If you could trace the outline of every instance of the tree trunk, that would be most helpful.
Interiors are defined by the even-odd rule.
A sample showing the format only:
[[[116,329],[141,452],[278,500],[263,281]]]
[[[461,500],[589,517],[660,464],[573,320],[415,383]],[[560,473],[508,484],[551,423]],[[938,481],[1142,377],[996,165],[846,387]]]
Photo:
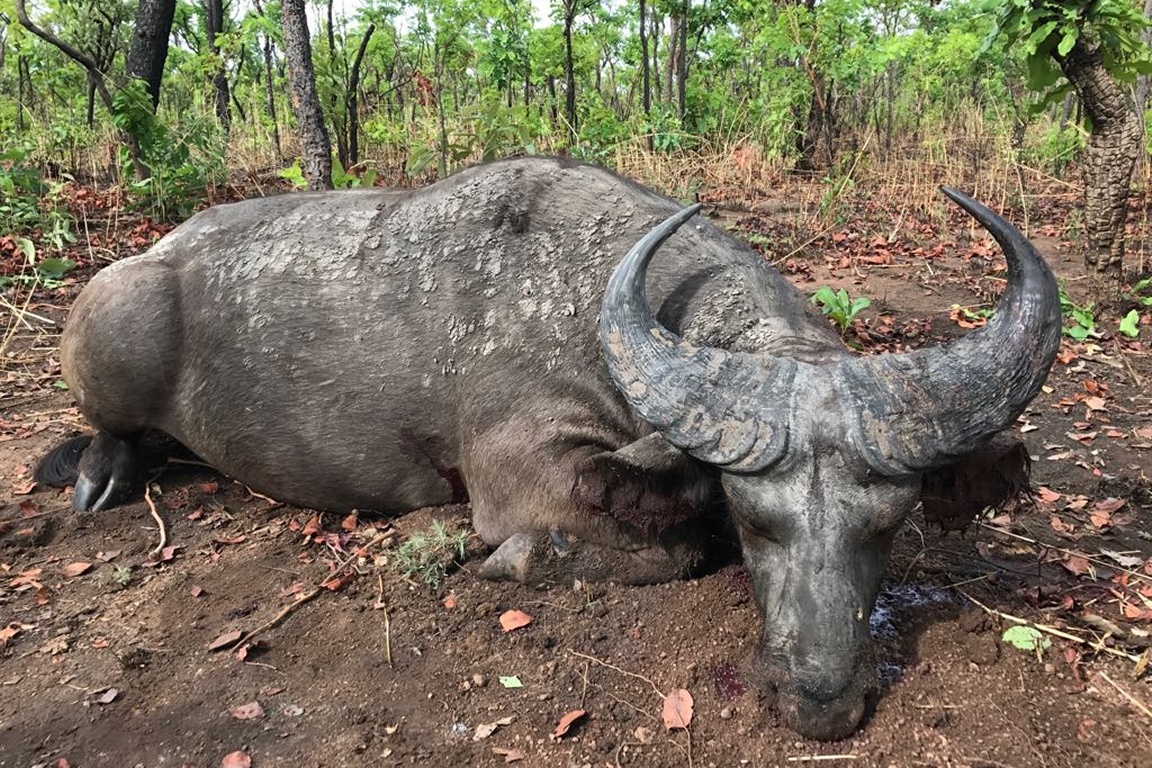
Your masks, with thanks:
[[[1152,91],[1152,75],[1142,75],[1138,77],[1136,89],[1136,111],[1142,118],[1148,103],[1149,95]],[[1152,24],[1141,31],[1141,38],[1146,45],[1152,48]],[[1144,16],[1152,21],[1152,0],[1144,0],[1143,7]]]
[[[220,54],[220,49],[217,43],[217,36],[224,33],[224,17],[223,0],[204,0],[206,19],[207,42],[210,51],[216,59],[216,67],[212,77],[215,112],[218,122],[226,133],[230,127],[229,96],[229,86],[223,59]]]
[[[131,44],[126,63],[127,76],[141,78],[147,85],[154,111],[158,105],[164,68],[168,52],[170,36],[177,0],[139,0]]]
[[[272,131],[277,161],[282,157],[281,139],[278,126],[278,120],[276,107],[273,71],[272,40],[270,35],[264,34],[262,47],[264,60],[265,90],[267,110],[272,124]],[[254,0],[258,12],[264,17],[265,13],[260,0]]]
[[[294,112],[296,116],[303,153],[305,175],[311,190],[332,189],[332,170],[331,143],[317,93],[304,0],[282,0],[281,5],[285,47]]]
[[[639,0],[639,40],[641,49],[642,65],[642,107],[645,117],[649,115],[651,108],[651,80],[647,25],[646,0]]]
[[[370,40],[376,28],[371,22],[364,33],[350,72],[348,89],[346,95],[346,103],[348,134],[347,139],[349,162],[349,167],[356,165],[359,161],[358,136],[359,129],[358,112],[359,107],[358,98],[358,93],[360,82],[360,70]]]
[[[1087,42],[1081,37],[1065,57],[1055,57],[1063,72],[1077,92],[1091,122],[1091,129],[1085,160],[1085,221],[1088,245],[1084,255],[1086,269],[1094,279],[1097,300],[1106,299],[1107,282],[1117,288],[1122,277],[1126,224],[1131,177],[1142,140],[1142,121],[1122,87],[1105,69],[1100,45]]]
[[[565,47],[565,84],[566,90],[565,113],[570,140],[574,144],[577,139],[576,92],[573,49],[572,30],[576,13],[577,0],[564,0],[564,27],[563,31]]]
[[[690,0],[684,0],[683,15],[679,24],[679,39],[676,71],[677,81],[677,92],[678,114],[682,127],[686,117],[686,85],[688,73],[688,59],[687,55]]]

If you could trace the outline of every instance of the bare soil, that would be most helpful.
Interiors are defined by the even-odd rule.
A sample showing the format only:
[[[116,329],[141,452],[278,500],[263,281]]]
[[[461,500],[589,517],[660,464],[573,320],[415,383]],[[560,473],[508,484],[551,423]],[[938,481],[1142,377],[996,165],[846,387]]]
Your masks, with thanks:
[[[1112,336],[1066,345],[1044,391],[1017,424],[1034,458],[1035,502],[990,514],[963,534],[935,531],[916,513],[900,534],[874,625],[884,685],[862,731],[839,743],[808,742],[783,727],[747,681],[760,623],[741,565],[720,562],[698,579],[653,587],[582,584],[546,589],[481,581],[473,574],[484,553],[476,542],[438,588],[402,574],[399,543],[441,521],[449,532],[467,526],[467,507],[421,510],[394,521],[345,519],[275,504],[200,466],[174,463],[153,481],[149,495],[165,525],[169,549],[156,556],[159,529],[143,498],[105,515],[74,515],[63,492],[30,488],[30,467],[48,448],[85,427],[58,381],[52,328],[26,315],[27,326],[11,316],[0,393],[0,766],[230,766],[273,766],[409,765],[706,766],[821,764],[861,766],[1142,766],[1152,765],[1152,689],[1146,669],[1152,624],[1152,366],[1145,343]],[[874,299],[851,338],[870,352],[936,342],[964,333],[949,317],[950,305],[978,306],[996,291],[1002,260],[955,215],[944,232],[931,220],[900,219],[884,206],[865,208],[799,251],[786,240],[771,254],[806,293],[825,283]],[[1080,274],[1079,256],[1058,227],[1063,213],[1053,209],[1033,232],[1061,276]],[[60,319],[91,269],[61,289],[6,297],[36,315]],[[662,719],[663,695],[681,688],[691,693],[695,710],[688,729],[667,730]],[[1045,649],[1023,652],[1001,638],[1014,623],[1008,616],[1044,625]],[[767,240],[778,235],[779,220],[748,213],[732,219]],[[499,617],[510,609],[530,614],[530,625],[504,632]],[[562,716],[584,710],[565,735],[553,736]],[[232,639],[265,626],[238,655]],[[308,597],[272,626],[266,625],[303,596]]]

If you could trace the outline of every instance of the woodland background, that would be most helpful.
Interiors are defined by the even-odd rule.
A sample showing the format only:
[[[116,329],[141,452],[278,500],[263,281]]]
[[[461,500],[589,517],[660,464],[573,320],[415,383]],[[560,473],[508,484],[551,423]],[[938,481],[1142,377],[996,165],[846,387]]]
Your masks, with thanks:
[[[925,206],[938,182],[963,187],[999,206],[1020,210],[1025,223],[1035,196],[1075,195],[1078,200],[1067,226],[1083,254],[1093,300],[1106,302],[1145,273],[1144,255],[1124,261],[1130,195],[1146,186],[1150,0],[954,0],[559,0],[364,0],[360,2],[273,0],[0,0],[0,166],[0,236],[28,270],[24,280],[58,276],[69,261],[58,257],[79,225],[65,203],[69,181],[95,182],[123,193],[122,202],[158,220],[179,221],[233,185],[289,182],[312,189],[381,183],[417,186],[475,161],[516,154],[559,153],[606,165],[686,199],[708,183],[731,184],[752,198],[802,177],[823,185],[819,216],[836,216],[846,197],[887,194]]]

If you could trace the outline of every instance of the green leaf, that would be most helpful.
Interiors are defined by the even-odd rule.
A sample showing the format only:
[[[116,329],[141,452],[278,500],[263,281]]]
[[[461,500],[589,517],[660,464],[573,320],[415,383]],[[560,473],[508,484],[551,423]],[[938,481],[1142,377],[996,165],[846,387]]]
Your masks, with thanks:
[[[69,390],[68,384],[62,380],[58,380],[54,382],[52,386],[58,389],[63,390]]]
[[[31,264],[35,262],[36,250],[34,243],[30,239],[22,237],[16,237],[16,246],[24,253],[28,263]]]
[[[1050,647],[1052,643],[1040,631],[1030,626],[1018,625],[1006,630],[1001,637],[1003,641],[1025,652],[1041,651]]]
[[[1057,27],[1059,22],[1054,20],[1045,23],[1034,29],[1025,42],[1024,49],[1028,54],[1032,54],[1040,50],[1041,46]]]
[[[506,688],[520,688],[524,686],[518,676],[500,676],[499,681],[502,686]]]
[[[1125,317],[1121,321],[1119,327],[1120,332],[1129,337],[1136,337],[1139,333],[1139,323],[1140,317],[1138,311],[1134,309],[1129,311]]]
[[[76,267],[76,262],[70,259],[62,258],[48,258],[42,260],[37,264],[36,269],[43,277],[56,280],[60,280],[62,278]]]
[[[1064,57],[1069,53],[1075,44],[1079,37],[1079,29],[1073,25],[1066,25],[1061,30],[1062,36],[1057,46],[1056,50],[1059,56]]]

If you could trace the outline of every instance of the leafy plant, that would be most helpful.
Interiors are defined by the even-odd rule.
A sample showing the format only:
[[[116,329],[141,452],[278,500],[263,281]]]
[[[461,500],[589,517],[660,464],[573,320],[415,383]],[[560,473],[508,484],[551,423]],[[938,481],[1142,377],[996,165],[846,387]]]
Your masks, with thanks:
[[[67,243],[75,242],[75,237],[72,233],[72,217],[61,203],[63,183],[45,183],[37,169],[31,165],[29,150],[21,147],[11,147],[0,154],[0,235],[38,234],[40,239],[48,242],[58,251]]]
[[[1017,625],[1007,629],[1002,636],[1003,641],[1025,652],[1034,652],[1039,656],[1045,650],[1051,646],[1051,641],[1034,627],[1023,625]]]
[[[846,333],[859,313],[871,305],[871,300],[865,297],[851,298],[846,290],[842,288],[837,291],[828,286],[822,286],[813,295],[810,300],[812,304],[818,306],[823,314],[829,317],[837,326],[842,336]]]
[[[1152,307],[1152,295],[1145,295],[1152,292],[1152,277],[1146,277],[1134,284],[1128,293],[1127,298],[1133,302],[1143,307]],[[1135,337],[1139,335],[1140,310],[1135,308],[1130,310],[1120,322],[1119,331],[1128,337]]]
[[[1063,328],[1063,334],[1077,341],[1082,341],[1091,336],[1098,336],[1094,312],[1094,305],[1091,301],[1084,305],[1079,305],[1072,300],[1062,286],[1059,293],[1062,316],[1067,320],[1071,320],[1073,324],[1067,325]]]
[[[58,287],[63,284],[64,277],[76,267],[76,262],[70,259],[53,257],[42,259],[38,259],[36,248],[30,239],[21,237],[15,239],[17,245],[24,254],[27,266],[31,268],[31,272],[15,275],[0,276],[0,288],[18,284],[32,287],[41,286],[49,289]]]
[[[467,530],[450,531],[441,521],[433,521],[430,529],[426,532],[417,533],[411,536],[398,547],[395,554],[396,562],[402,577],[421,582],[432,589],[437,589],[442,583],[450,568],[464,560],[469,534]]]

